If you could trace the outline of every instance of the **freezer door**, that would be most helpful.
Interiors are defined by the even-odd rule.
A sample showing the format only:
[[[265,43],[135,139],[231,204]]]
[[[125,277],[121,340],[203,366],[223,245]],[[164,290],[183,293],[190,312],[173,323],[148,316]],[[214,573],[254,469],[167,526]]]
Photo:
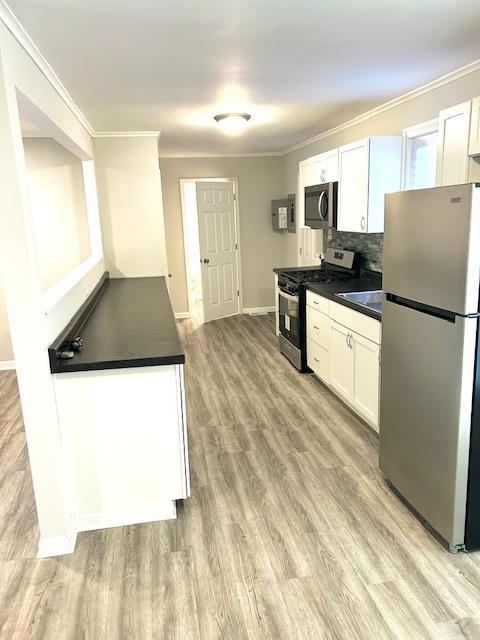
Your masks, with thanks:
[[[472,184],[386,194],[383,289],[388,293],[463,315],[477,311],[480,279],[480,252],[477,247],[480,234],[480,189]]]
[[[382,315],[382,360],[380,416],[380,465],[386,477],[423,518],[452,546],[464,544],[469,448],[477,320],[458,317],[452,322],[386,301]]]

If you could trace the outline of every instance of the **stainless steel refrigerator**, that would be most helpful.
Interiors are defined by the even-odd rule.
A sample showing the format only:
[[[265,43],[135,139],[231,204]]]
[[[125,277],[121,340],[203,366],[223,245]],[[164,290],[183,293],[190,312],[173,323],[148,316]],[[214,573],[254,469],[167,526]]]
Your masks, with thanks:
[[[394,193],[386,196],[383,287],[386,297],[382,318],[382,360],[380,416],[380,466],[388,480],[434,534],[452,551],[480,548],[480,358],[478,334],[480,271],[480,185],[468,184]]]

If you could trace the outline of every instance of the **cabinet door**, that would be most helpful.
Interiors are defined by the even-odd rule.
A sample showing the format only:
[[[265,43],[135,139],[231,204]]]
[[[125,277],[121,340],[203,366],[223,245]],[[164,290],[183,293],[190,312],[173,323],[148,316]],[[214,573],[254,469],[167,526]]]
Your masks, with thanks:
[[[471,127],[470,125],[469,155],[473,156],[480,155],[480,97],[472,99]]]
[[[339,177],[337,229],[341,231],[356,232],[364,232],[367,228],[368,182],[369,172],[369,143],[368,138],[339,148]]]
[[[379,346],[367,339],[354,333],[352,338],[354,357],[354,386],[353,403],[359,413],[378,429],[379,397],[380,364],[379,359]]]
[[[467,183],[468,177],[468,160],[471,107],[471,100],[441,111],[439,115],[439,140],[437,156],[437,171],[436,180],[437,186],[442,186]]]
[[[330,355],[328,351],[312,340],[307,338],[307,364],[319,378],[327,384],[330,384]]]
[[[310,185],[318,184],[318,182],[315,182],[314,172],[314,168],[313,163],[311,158],[301,162],[299,166],[303,188],[307,186],[312,186]]]
[[[348,401],[353,401],[354,383],[354,350],[351,341],[351,332],[335,322],[331,320],[330,325],[330,384],[339,394],[345,397]]]
[[[339,177],[339,153],[338,148],[330,151],[323,154],[325,159],[324,161],[325,169],[325,174],[326,182],[333,182],[338,181]]]
[[[310,173],[311,180],[311,184],[319,184],[326,181],[325,176],[326,171],[324,159],[323,154],[320,154],[311,158],[311,175]]]

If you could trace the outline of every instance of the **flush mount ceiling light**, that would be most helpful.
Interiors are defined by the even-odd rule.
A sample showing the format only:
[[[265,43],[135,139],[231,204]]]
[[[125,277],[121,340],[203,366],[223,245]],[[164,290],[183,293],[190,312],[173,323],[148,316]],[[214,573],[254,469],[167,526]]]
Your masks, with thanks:
[[[224,133],[228,135],[237,135],[243,131],[251,117],[251,115],[246,113],[226,113],[214,116],[215,120]]]

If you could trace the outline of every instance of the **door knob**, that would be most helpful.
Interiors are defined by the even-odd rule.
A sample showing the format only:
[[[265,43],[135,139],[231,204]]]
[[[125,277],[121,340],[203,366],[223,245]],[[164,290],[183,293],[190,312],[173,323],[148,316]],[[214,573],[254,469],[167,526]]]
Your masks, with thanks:
[[[203,261],[206,265],[207,264],[211,261],[207,258],[204,258]]]

